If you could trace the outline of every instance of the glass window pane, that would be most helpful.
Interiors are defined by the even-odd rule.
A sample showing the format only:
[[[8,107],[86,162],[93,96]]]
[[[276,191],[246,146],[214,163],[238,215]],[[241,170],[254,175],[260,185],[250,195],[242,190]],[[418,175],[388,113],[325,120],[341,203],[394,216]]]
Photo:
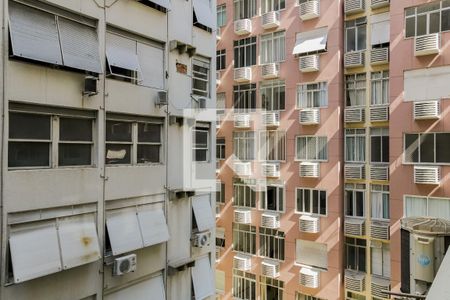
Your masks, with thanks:
[[[362,50],[366,49],[366,27],[365,25],[363,26],[358,26],[357,37],[357,50]]]
[[[314,214],[318,214],[319,212],[319,191],[317,190],[313,190],[312,192],[312,196],[313,204],[312,211]]]
[[[389,136],[383,136],[381,137],[382,143],[382,162],[389,162]]]
[[[322,215],[326,215],[326,210],[327,206],[326,199],[326,192],[324,191],[320,191],[320,212],[318,212]]]
[[[195,152],[195,157],[194,155],[195,161],[207,161],[207,150],[200,149],[196,149]]]
[[[207,148],[208,144],[208,132],[206,131],[195,130],[195,147],[198,148]]]
[[[379,136],[372,136],[371,139],[371,162],[381,162],[381,137]]]
[[[346,31],[346,51],[348,52],[353,51],[356,49],[355,36],[355,28],[348,28]]]
[[[137,148],[137,163],[156,163],[160,162],[160,146],[158,145],[138,145]]]
[[[356,216],[363,217],[364,215],[364,193],[359,191],[358,191],[354,194],[356,194]]]
[[[434,144],[434,134],[421,134],[420,137],[420,162],[429,162],[433,163],[435,160],[434,153],[435,149]]]
[[[450,30],[450,9],[446,9],[448,10],[443,10],[441,13],[441,31],[445,31]]]
[[[61,118],[60,119],[60,135],[59,139],[62,141],[92,141],[92,120],[90,119]]]
[[[105,163],[108,164],[130,164],[131,162],[131,145],[125,144],[106,144],[106,152]]]
[[[50,143],[17,142],[9,142],[8,147],[8,167],[46,167],[50,165]]]
[[[11,112],[9,115],[9,138],[14,139],[31,139],[50,140],[50,125],[50,116],[42,115],[31,114],[21,113],[15,113]]]
[[[449,152],[450,146],[450,133],[438,133],[440,134],[436,134],[436,162],[441,163],[450,163],[450,150]]]
[[[131,142],[131,138],[132,138],[131,134],[132,130],[132,124],[129,122],[125,122],[109,120],[106,123],[106,141],[110,141]]]
[[[62,166],[91,165],[91,158],[92,148],[90,144],[68,144],[60,143],[58,151],[58,165]]]
[[[138,126],[138,142],[146,142],[157,143],[161,143],[161,125],[157,124],[145,123],[139,123]]]
[[[440,31],[440,12],[435,12],[430,14],[429,19],[430,24],[429,25],[429,33],[436,33]]]
[[[416,35],[418,36],[427,34],[427,15],[420,15],[418,16],[417,17],[417,33]]]
[[[354,212],[353,201],[353,192],[351,191],[346,191],[346,206],[345,204],[346,210],[346,215],[349,216],[353,216]]]
[[[404,150],[405,162],[418,162],[418,135],[416,134],[405,134],[405,148]]]
[[[415,22],[416,18],[414,17],[408,17],[407,19],[406,17],[405,33],[405,37],[411,37],[415,36]]]
[[[305,191],[304,189],[304,212],[308,213],[311,212],[311,204],[310,200],[311,195],[310,190],[306,189]]]

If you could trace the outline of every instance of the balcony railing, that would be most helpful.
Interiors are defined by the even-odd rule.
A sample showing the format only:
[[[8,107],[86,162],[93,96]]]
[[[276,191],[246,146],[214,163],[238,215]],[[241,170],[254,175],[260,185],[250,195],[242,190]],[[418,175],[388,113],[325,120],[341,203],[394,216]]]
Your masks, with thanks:
[[[364,49],[359,51],[354,51],[348,52],[344,54],[344,67],[347,68],[363,67],[365,64],[365,53]]]
[[[370,122],[384,122],[389,120],[389,107],[386,103],[386,105],[375,105],[370,107]]]

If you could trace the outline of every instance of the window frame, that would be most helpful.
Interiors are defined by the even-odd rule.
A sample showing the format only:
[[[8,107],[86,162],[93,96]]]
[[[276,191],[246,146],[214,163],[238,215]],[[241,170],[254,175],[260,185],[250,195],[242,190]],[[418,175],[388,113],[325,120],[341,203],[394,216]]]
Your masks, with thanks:
[[[251,161],[256,159],[256,154],[257,140],[256,136],[258,131],[233,131],[233,155],[237,158],[242,161]],[[241,153],[244,153],[243,157],[240,156]],[[242,150],[240,149],[241,145],[244,149]]]
[[[283,31],[272,32],[270,33],[260,35],[260,51],[259,55],[260,59],[260,65],[275,63],[281,63],[285,61],[286,57],[286,33],[283,29]],[[263,1],[282,1],[280,0],[260,0]]]
[[[448,162],[437,162],[437,143],[436,138],[438,134],[446,134],[450,135],[450,132],[423,132],[413,133],[403,132],[403,144],[402,163],[405,165],[426,165],[441,166],[445,166],[450,165],[450,158]],[[434,162],[421,162],[421,144],[422,146],[421,138],[423,135],[433,135],[434,144],[433,147],[433,152]],[[417,135],[417,161],[406,161],[406,135]]]
[[[248,224],[241,224],[233,222],[232,225],[232,249],[237,252],[246,254],[251,255],[257,255],[256,240],[257,231],[255,226]],[[243,243],[242,247],[239,243]]]
[[[286,191],[285,186],[281,185],[269,184],[267,184],[264,189],[260,191],[259,196],[259,209],[264,211],[271,212],[278,212],[282,213],[285,212],[285,207]],[[274,210],[268,208],[268,198],[267,188],[271,187],[269,188],[275,188],[275,198],[274,200],[276,204],[276,209]],[[282,199],[280,199],[280,192],[282,195]]]
[[[192,148],[193,154],[192,161],[196,163],[209,163],[211,160],[211,143],[210,139],[211,139],[210,127],[198,126],[198,123],[192,130]],[[196,144],[196,134],[197,132],[201,132],[206,133],[206,147],[197,147]],[[197,151],[206,151],[206,155],[205,160],[197,160]]]
[[[248,272],[242,271],[233,268],[232,281],[232,296],[238,299],[242,299],[255,300],[257,299],[256,295],[257,287],[256,275]],[[238,289],[236,285],[237,285],[238,281],[243,288]]]
[[[256,83],[251,83],[249,84],[239,84],[233,86],[233,110],[237,113],[246,113],[251,112],[256,110],[257,106],[256,101],[257,103],[256,96]]]
[[[319,108],[328,108],[328,82],[323,81],[321,82],[314,82],[297,84],[296,98],[296,109]],[[319,95],[319,106],[314,106],[313,101],[314,103],[314,96],[317,92]],[[310,87],[317,86],[313,89],[308,89],[309,85]],[[305,104],[307,105],[302,105]]]
[[[404,196],[403,194],[403,217],[416,217],[413,215],[407,215],[407,202],[407,198],[411,198],[410,202],[411,201],[418,201],[413,199],[421,199],[425,201],[425,205],[426,209],[425,214],[421,214],[421,216],[429,217],[433,217],[433,215],[430,211],[430,206],[431,208],[430,202],[437,201],[437,200],[448,201],[450,202],[450,198],[442,197],[433,197],[418,195],[405,194]],[[448,215],[450,216],[450,212]]]
[[[297,187],[295,190],[295,213],[303,215],[317,216],[326,217],[328,214],[328,196],[326,190],[310,188]],[[321,213],[322,209],[321,200],[321,193],[325,193],[325,214]],[[317,200],[318,206],[318,210],[316,214],[314,211],[314,192],[317,192],[318,199]],[[299,203],[299,193],[303,194],[301,201],[302,208],[300,210]],[[306,211],[305,208],[306,207],[305,202],[309,202],[310,211]],[[305,199],[305,191],[309,190],[309,199]]]
[[[366,17],[362,17],[357,19],[346,21],[344,23],[344,31],[345,37],[344,39],[345,53],[360,51],[364,51],[367,50],[367,21]],[[349,32],[350,30],[354,30],[354,49],[349,51],[348,46],[348,40]],[[364,47],[360,49],[358,47],[360,42],[358,37],[360,32],[361,31],[365,31],[365,34]]]
[[[221,5],[217,5],[216,11],[217,17],[217,27],[219,28],[225,26],[227,22],[226,8],[226,4],[219,4]]]
[[[260,275],[260,300],[283,300],[284,288],[284,282],[280,280]],[[267,288],[270,287],[275,288],[279,290],[277,299],[268,299],[267,296]]]
[[[286,107],[286,86],[284,80],[273,80],[269,81],[265,81],[261,83],[259,87],[261,102],[261,110],[269,112],[276,112],[285,111]],[[278,93],[274,90],[278,88]],[[269,107],[265,107],[267,102]],[[267,93],[267,97],[263,98]],[[278,109],[274,108],[278,107]]]
[[[270,13],[268,12],[276,11],[280,11],[286,9],[286,1],[284,0],[261,0],[261,14]],[[278,6],[277,4],[276,2],[278,2]]]
[[[371,218],[372,220],[389,221],[390,219],[390,196],[389,185],[385,185],[371,184],[370,191]],[[375,210],[373,209],[374,203],[373,204],[374,199],[373,194],[380,194],[381,196],[381,202],[382,212],[381,212],[383,216],[374,216],[374,214]],[[384,212],[387,212],[387,219],[384,215]],[[387,200],[385,197],[387,194]],[[387,209],[386,206],[386,202],[387,204]]]
[[[346,130],[345,128],[344,139],[344,152],[345,150],[344,158],[344,162],[349,163],[362,163],[366,162],[367,158],[366,139],[366,132],[365,128],[347,128]],[[346,155],[350,152],[347,152],[348,143],[347,138],[351,138],[354,139],[354,144],[352,149],[353,151],[353,157],[356,158],[352,160]],[[362,152],[364,156],[363,158],[359,158],[359,152],[356,143],[358,139],[359,141],[358,143],[359,147],[363,147],[363,151]],[[361,140],[363,140],[362,144]]]
[[[237,179],[236,178],[233,182],[233,207],[248,208],[256,208],[256,191],[255,191],[253,186],[247,184]],[[241,199],[242,196],[245,199]]]
[[[367,77],[366,73],[356,73],[354,74],[348,74],[344,76],[345,82],[344,86],[345,92],[345,108],[365,107],[367,102]],[[355,105],[352,105],[352,101],[349,93],[354,93],[355,101]],[[353,85],[353,87],[349,89],[349,85]],[[363,99],[359,99],[361,95],[363,95]],[[365,86],[361,86],[363,82]]]
[[[370,257],[370,272],[372,276],[377,276],[388,279],[391,278],[391,266],[390,268],[391,263],[390,244],[388,243],[384,243],[380,242],[374,243],[374,241],[371,242]],[[382,274],[378,274],[374,273],[373,262],[374,264],[375,259],[373,259],[373,256],[377,253],[372,248],[381,249],[381,262],[381,268]],[[381,245],[381,248],[376,246],[376,244]],[[385,264],[386,261],[389,265],[387,267]]]
[[[234,66],[235,70],[237,68],[249,67],[257,65],[257,36],[243,38],[233,41]]]
[[[388,105],[390,101],[389,92],[389,70],[384,70],[382,71],[371,72],[371,83],[370,87],[371,91],[371,101],[370,106],[381,106]],[[379,89],[381,90],[380,95],[381,93],[381,100],[380,102],[377,96],[377,90]],[[376,78],[374,76],[380,76]]]
[[[370,128],[370,163],[373,164],[388,164],[389,162],[389,128],[385,128],[378,127],[374,128]],[[372,148],[374,139],[379,139],[380,149],[380,161],[375,161],[373,158],[374,153]],[[385,154],[386,151],[387,153],[387,161],[383,161],[383,158]]]
[[[328,138],[327,136],[305,135],[299,135],[295,137],[295,161],[306,162],[327,162],[328,160]],[[303,139],[304,137],[306,140],[306,158],[299,158],[299,139]],[[312,139],[315,140],[315,150],[316,148],[315,158],[308,158],[309,154],[308,149],[308,141]],[[325,154],[325,158],[319,158],[319,154],[324,151],[319,150],[320,146],[319,139],[325,139],[326,141],[324,149]]]
[[[442,13],[445,11],[450,10],[450,3],[444,4],[445,1],[439,1],[439,8],[435,9],[427,10],[423,12],[416,12],[420,8],[424,9],[427,5],[431,6],[437,4],[437,0],[436,2],[426,3],[417,6],[409,7],[404,8],[404,16],[403,39],[409,39],[421,36],[430,34],[430,15],[434,13],[439,13],[439,31],[436,33],[441,33],[450,31],[450,25],[448,30],[443,30],[442,23]],[[418,25],[417,18],[420,16],[426,16],[426,33],[422,35],[417,35],[417,29]],[[414,19],[414,34],[410,36],[407,36],[407,32],[406,28],[408,19]],[[413,14],[409,14],[409,10]]]
[[[257,4],[256,0],[234,0],[233,3],[234,21],[240,20],[243,19],[250,19],[255,16],[257,16]]]
[[[192,86],[191,90],[194,97],[203,97],[210,98],[211,88],[211,65],[209,59],[203,58],[197,56],[192,59]],[[195,87],[195,81],[206,83],[206,90],[202,90]],[[195,66],[202,69],[206,69],[206,73],[203,73],[198,70],[195,70]]]
[[[258,253],[260,257],[268,258],[283,262],[285,260],[286,244],[285,237],[285,233],[276,229],[261,227],[259,227],[259,245],[260,245]]]
[[[218,71],[225,70],[227,65],[226,64],[226,49],[217,49],[216,52],[216,71]]]
[[[354,238],[350,237],[345,237],[344,243],[345,255],[345,259],[344,261],[345,265],[345,269],[356,270],[350,267],[352,267],[349,263],[349,253],[348,248],[353,247],[351,248],[355,248],[355,250],[354,265],[357,266],[356,271],[367,272],[367,243],[365,239]],[[359,270],[360,261],[361,259],[359,254],[364,253],[364,270]],[[355,251],[360,249],[363,247],[364,251],[360,253],[361,252]],[[365,245],[361,245],[356,241],[360,241],[362,242],[360,243]],[[354,243],[349,243],[349,241],[351,241]]]
[[[219,160],[225,160],[226,158],[226,147],[225,138],[223,137],[216,137],[216,159]]]
[[[279,130],[266,130],[259,132],[259,160],[263,162],[286,162],[286,132]],[[273,159],[269,159],[271,155],[273,149]]]
[[[366,188],[365,184],[345,184],[344,191],[344,217],[359,219],[365,219],[367,211],[366,210]],[[358,216],[357,213],[358,209],[357,208],[358,204],[357,197],[357,193],[362,193],[362,216]],[[349,208],[348,207],[349,203],[348,202],[348,196],[347,198],[348,193],[352,193],[352,208],[353,214],[351,215],[347,214]]]

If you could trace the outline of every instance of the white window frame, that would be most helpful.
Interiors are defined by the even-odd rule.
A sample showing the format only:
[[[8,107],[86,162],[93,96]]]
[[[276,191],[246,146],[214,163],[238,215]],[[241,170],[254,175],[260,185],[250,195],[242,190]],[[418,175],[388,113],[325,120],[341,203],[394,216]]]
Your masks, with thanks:
[[[211,158],[211,153],[210,144],[211,146],[210,139],[210,128],[195,126],[192,131],[193,133],[193,143],[192,147],[193,151],[193,161],[198,163],[199,162],[209,162]],[[204,147],[196,147],[195,136],[196,138],[196,132],[206,132],[207,136],[206,146]],[[197,161],[196,158],[196,152],[197,150],[206,151],[206,156],[205,160],[201,160]]]
[[[366,17],[362,17],[354,20],[346,21],[344,25],[345,39],[345,52],[359,51],[366,50],[367,48],[367,21]],[[353,29],[354,31],[354,35],[355,41],[354,50],[349,50],[347,46],[347,40],[349,35],[349,31]],[[358,35],[360,31],[366,31],[365,36],[364,47],[360,49],[358,48],[359,40]]]
[[[403,164],[408,165],[450,165],[450,162],[438,162],[436,161],[437,155],[436,151],[437,147],[436,142],[436,135],[439,134],[449,134],[450,136],[450,132],[432,132],[426,133],[428,132],[411,133],[405,132],[403,136]],[[422,141],[421,137],[425,134],[432,134],[434,139],[433,154],[434,158],[434,162],[422,162],[421,159],[421,149]],[[417,157],[418,157],[417,161],[407,161],[406,158],[406,135],[418,135],[417,144]]]
[[[295,161],[305,161],[324,162],[328,161],[328,137],[324,136],[315,136],[304,135],[300,136],[296,136],[295,151]],[[305,139],[306,148],[305,152],[306,158],[299,157],[299,142],[301,139]],[[315,147],[315,153],[311,154],[309,152],[309,144],[311,143],[315,144],[314,149]],[[319,157],[320,151],[325,153],[324,157]],[[321,146],[323,146],[321,151]]]
[[[389,128],[381,128],[377,127],[375,128],[371,128],[370,131],[370,152],[371,150],[370,157],[370,162],[373,164],[385,164],[389,163]],[[372,161],[372,138],[379,138],[380,140],[380,155],[381,161]],[[388,137],[387,145],[387,149],[383,149],[385,145],[383,141],[383,137]],[[386,161],[382,161],[383,159],[384,154],[384,150],[388,151],[387,156],[388,160]]]
[[[314,82],[316,83],[297,84],[297,109],[312,108],[324,108],[328,106],[328,86],[327,82]],[[315,95],[318,95],[319,101],[318,105],[314,105],[314,99]]]
[[[233,86],[233,107],[236,112],[241,112],[245,113],[256,110],[257,105],[256,96],[256,92],[257,88],[255,83],[251,83],[249,84],[241,84]],[[241,104],[243,102],[243,108],[236,106],[236,104]],[[238,98],[243,98],[238,101],[237,97]]]
[[[260,63],[263,64],[276,63],[283,62],[285,59],[286,53],[285,55],[286,50],[285,41],[285,31],[280,31],[271,33],[261,35],[260,42]],[[278,1],[276,0],[265,0],[268,1]]]
[[[216,140],[216,159],[219,160],[225,160],[226,158],[226,146],[225,137],[217,137]]]
[[[366,101],[367,95],[366,96],[367,82],[367,78],[366,73],[359,73],[353,74],[345,75],[345,87],[346,107],[362,107],[366,105]],[[351,93],[355,99],[352,101]]]
[[[351,268],[350,267],[348,255],[348,247],[352,247],[355,248],[355,263],[357,267],[356,271],[367,272],[368,270],[367,265],[368,261],[367,252],[367,241],[364,239],[348,237],[345,237],[344,244],[344,248],[345,258],[344,260],[346,265],[345,268],[348,269],[355,270]],[[359,270],[359,262],[361,258],[360,258],[358,249],[361,249],[359,248],[364,248],[364,259],[365,261],[364,270]],[[360,245],[356,242],[359,240],[365,243],[365,245]],[[347,240],[352,240],[352,243],[348,243]]]
[[[257,284],[256,279],[256,275],[246,272],[234,269],[233,270],[233,279],[232,294],[234,298],[239,299],[257,299],[256,294]],[[239,289],[238,290],[237,285],[243,285],[243,288]],[[243,293],[240,292],[243,291]]]
[[[284,288],[284,283],[283,281],[268,277],[264,276],[260,276],[260,300],[283,300]],[[269,286],[278,289],[279,291],[278,299],[268,298],[267,297],[267,287]]]
[[[221,27],[226,25],[227,21],[226,8],[226,4],[220,4],[222,5],[217,5],[217,27]]]
[[[256,192],[253,187],[238,180],[233,181],[233,206],[238,207],[256,208]]]
[[[267,13],[273,11],[278,11],[283,10],[286,8],[286,4],[285,1],[287,0],[261,0],[261,10],[262,14]]]
[[[234,67],[235,68],[249,67],[257,64],[257,40],[256,35],[252,37],[244,38],[237,40],[236,39],[233,43]],[[240,55],[242,54],[244,55],[244,62],[242,66],[240,63]],[[247,48],[251,49],[250,50],[250,56],[247,56]],[[242,53],[239,53],[243,50],[240,48],[244,48]],[[236,54],[236,50],[238,51]]]
[[[282,162],[286,160],[286,131],[268,130],[266,131],[259,131],[259,160],[263,161]],[[272,158],[271,156],[270,158],[272,150],[273,152]]]
[[[256,159],[256,133],[258,132],[252,131],[234,131],[233,134],[233,153],[239,160],[244,161],[250,161]],[[243,153],[243,157],[240,157],[239,153]],[[242,146],[244,149],[240,149]]]
[[[192,61],[192,93],[196,96],[210,98],[211,73],[210,66],[210,62],[209,60],[205,58],[201,58],[197,56]],[[196,90],[194,82],[197,81],[204,82],[206,85],[206,90],[197,89]],[[206,70],[206,73],[199,70],[195,70],[195,67],[199,67]]]
[[[260,197],[259,206],[261,210],[279,212],[284,212],[285,210],[285,202],[286,194],[285,187],[280,185],[270,185],[270,184],[266,186],[264,190],[260,192]],[[271,187],[270,188],[275,188],[275,197],[276,209],[274,210],[268,209],[267,188]],[[282,194],[282,198],[280,200],[280,193]]]
[[[295,212],[304,215],[327,216],[328,196],[326,190],[315,189],[305,188],[295,188]],[[320,193],[325,193],[325,214],[320,213],[322,209],[320,198]],[[318,209],[317,213],[313,211],[314,195],[315,191],[317,193],[317,197]],[[298,199],[300,192],[302,195],[301,207],[299,207],[299,199]],[[309,212],[305,208],[305,202],[309,202]],[[305,191],[309,191],[309,199],[306,199],[305,195]]]
[[[372,240],[371,247],[370,255],[371,257],[371,274],[376,276],[380,276],[387,279],[390,279],[391,275],[390,264],[391,259],[389,258],[391,257],[390,252],[390,246],[388,243],[384,243],[380,242],[374,244]],[[374,273],[374,269],[373,265],[376,260],[374,258],[375,255],[381,255],[381,274]],[[379,252],[373,249],[380,249],[381,251]],[[377,245],[381,245],[381,248],[378,248]]]
[[[273,80],[271,81],[265,81],[260,84],[261,108],[266,111],[276,112],[279,111],[284,111],[286,106],[286,88],[284,80]],[[264,107],[266,102],[269,107]],[[278,88],[278,92],[274,91]],[[265,100],[262,96],[266,96]]]
[[[285,261],[285,247],[286,249],[285,240],[285,233],[276,229],[261,227],[259,227],[259,235],[260,241],[259,256],[268,258],[280,261]],[[269,255],[273,251],[273,257]]]
[[[365,184],[345,184],[344,201],[345,217],[358,218],[364,219],[366,215],[366,189]],[[356,195],[358,194],[356,193],[362,193],[363,200],[362,201],[362,205],[363,205],[362,209],[363,215],[361,216],[357,216],[356,213],[359,210],[356,208],[358,204]],[[352,194],[353,215],[348,215],[347,212],[348,205],[347,201],[347,197],[348,193]]]
[[[371,104],[372,106],[389,104],[390,99],[389,98],[389,70],[383,70],[385,71],[371,72]]]
[[[245,224],[233,223],[232,227],[233,235],[232,239],[233,241],[233,250],[238,252],[252,255],[256,255],[257,251],[256,244],[256,234],[257,236],[256,226],[248,225],[250,224]],[[236,244],[244,244],[240,247],[245,249],[243,250],[238,250]]]
[[[440,197],[431,197],[416,195],[403,195],[403,217],[438,217],[450,220],[450,209],[447,208],[448,207],[450,207],[450,198]],[[408,208],[407,201],[424,201],[423,207],[420,208],[420,215],[412,214],[408,214]],[[437,201],[439,201],[447,206],[444,210],[437,205]],[[439,212],[446,212],[448,215],[437,215],[431,210],[435,210]],[[435,206],[435,208],[431,208]]]
[[[225,70],[227,66],[226,61],[226,49],[217,49],[216,52],[216,71],[220,71]],[[224,63],[222,65],[222,58]]]
[[[234,20],[247,19],[249,19],[257,15],[257,5],[256,0],[234,0],[233,2],[234,16]],[[247,10],[248,14],[243,13]],[[242,10],[242,15],[241,13]]]
[[[311,295],[307,295],[300,292],[296,292],[296,296],[295,300],[324,300],[324,299],[316,297]],[[303,0],[306,1],[308,0]]]
[[[386,221],[390,220],[390,200],[389,185],[379,185],[371,184],[371,198],[370,196],[371,203],[371,220],[382,220]],[[381,207],[381,211],[374,208],[376,206]],[[387,212],[387,216],[384,216],[384,212]],[[376,214],[377,210],[380,213]],[[378,214],[381,213],[381,216]]]
[[[445,6],[442,0],[439,3],[439,8],[433,9],[418,13],[417,10],[419,9],[423,9],[427,6],[433,6],[439,2],[434,2],[424,4],[418,6],[405,8],[405,18],[404,39],[413,38],[417,36],[417,28],[418,24],[417,19],[420,16],[426,16],[426,31],[425,35],[430,33],[430,18],[431,14],[435,13],[439,13],[439,29],[438,33],[445,32],[449,31],[450,29],[446,30],[443,30],[442,25],[442,13],[450,9],[450,5]],[[410,36],[406,36],[406,28],[407,20],[413,18],[414,18],[414,35]]]
[[[366,162],[366,134],[365,129],[346,129],[345,134],[345,162]],[[351,147],[349,146],[349,142],[348,138],[353,140],[353,146]],[[349,157],[349,153],[353,153],[351,158]],[[358,148],[363,147],[362,151]],[[347,149],[351,150],[348,153]]]

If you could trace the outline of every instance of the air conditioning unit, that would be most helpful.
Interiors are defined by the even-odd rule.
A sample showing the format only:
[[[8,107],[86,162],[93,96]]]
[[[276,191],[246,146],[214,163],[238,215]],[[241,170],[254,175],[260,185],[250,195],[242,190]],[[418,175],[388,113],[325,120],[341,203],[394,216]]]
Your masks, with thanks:
[[[370,122],[384,122],[389,120],[389,106],[387,105],[382,105],[380,106],[371,106],[369,112],[370,110]]]
[[[413,234],[413,239],[412,244],[416,258],[415,263],[413,270],[415,279],[431,283],[433,281],[435,274],[434,265],[435,249],[434,243],[436,238],[429,236],[425,236]]]
[[[250,210],[236,209],[234,212],[234,220],[236,223],[245,224],[250,224],[251,222],[251,212]]]
[[[365,64],[365,52],[366,51],[363,50],[359,51],[354,51],[348,52],[344,54],[344,67],[346,68],[350,68],[363,67]]]
[[[246,35],[251,33],[252,31],[252,24],[251,19],[242,19],[234,21],[234,30],[235,34],[240,35]]]
[[[316,233],[320,232],[320,221],[319,217],[315,217],[307,215],[303,215],[299,217],[299,230],[300,232],[311,233]]]
[[[98,94],[97,84],[98,78],[97,78],[93,76],[87,76],[84,78],[84,82],[83,95],[88,96],[92,96]]]
[[[377,65],[385,64],[389,63],[389,47],[385,47],[381,48],[377,48],[371,49],[370,54],[370,63],[372,66]]]
[[[390,297],[389,295],[383,292],[384,291],[390,291],[390,280],[385,279],[373,276],[372,275],[371,282],[371,294],[376,297],[379,298],[385,299],[389,299]]]
[[[366,275],[362,272],[351,270],[345,270],[345,275],[344,280],[345,284],[345,288],[351,291],[360,292],[364,292],[366,288],[365,279]]]
[[[344,5],[344,11],[346,15],[354,14],[364,12],[365,10],[365,0],[345,0]]]
[[[276,261],[268,260],[264,260],[261,264],[261,272],[263,276],[266,276],[271,278],[275,278],[279,277],[280,273],[280,263]]]
[[[242,68],[238,68],[234,69],[234,81],[238,82],[239,83],[243,83],[250,82],[252,78],[252,71],[251,67],[240,67]]]
[[[414,52],[415,56],[421,56],[434,54],[438,54],[440,51],[440,33],[435,33],[431,34],[419,36],[416,36],[414,42]]]
[[[344,169],[344,175],[345,179],[349,179],[360,180],[365,179],[365,165],[363,164],[345,164]]]
[[[419,184],[429,184],[438,185],[440,182],[441,178],[441,174],[440,167],[434,166],[414,166],[414,183]]]
[[[270,64],[265,64],[261,66],[261,74],[264,80],[265,79],[273,79],[278,77],[279,75],[279,64],[277,63],[268,63]]]
[[[440,115],[440,101],[438,100],[435,100],[431,101],[422,101],[414,102],[413,107],[413,111],[415,121],[416,120],[439,119]]]
[[[371,0],[371,8],[374,9],[380,8],[385,6],[389,6],[390,2],[390,0]]]
[[[373,239],[386,240],[390,240],[390,227],[389,222],[377,221],[372,221],[370,226],[371,230],[371,236]]]
[[[234,268],[241,271],[249,271],[251,268],[251,258],[252,257],[241,254],[236,254],[233,259],[233,268]]]
[[[238,114],[234,115],[234,127],[237,128],[250,128],[250,114]]]
[[[320,109],[318,108],[304,108],[306,109],[301,109],[299,113],[299,120],[300,124],[305,125],[316,125],[320,123]]]
[[[359,236],[364,236],[365,234],[365,220],[363,219],[359,219],[348,217],[346,217],[344,223],[344,232],[346,235]]]
[[[132,254],[120,257],[114,259],[113,270],[113,276],[120,276],[128,273],[133,272],[136,270],[137,263],[137,259],[136,254]]]
[[[301,162],[299,166],[300,166],[299,176],[301,177],[305,177],[316,178],[320,177],[320,163],[316,162]]]
[[[261,24],[264,29],[272,29],[278,27],[280,24],[280,15],[278,11],[270,11],[270,12],[263,14],[261,20],[262,20],[262,24]]]
[[[316,18],[320,16],[320,5],[319,7],[320,0],[311,0],[306,2],[300,3],[299,8],[299,14],[300,18],[304,21]]]
[[[312,54],[314,55],[300,56],[299,59],[299,70],[304,73],[315,72],[319,71],[320,65],[320,58],[319,54]]]
[[[314,270],[310,268],[301,267],[299,275],[299,282],[302,286],[310,288],[319,288],[320,284],[320,275],[319,271]]]
[[[359,107],[353,108],[354,107],[349,107],[344,109],[344,121],[347,123],[358,123],[365,122],[365,108],[363,107]]]
[[[266,177],[280,177],[280,163],[263,163],[261,166],[263,175]]]
[[[199,110],[200,109],[205,109],[207,104],[205,103],[207,103],[207,99],[204,97],[199,97],[197,100]]]
[[[262,113],[262,124],[267,127],[276,127],[280,125],[280,117],[279,112],[266,112]]]
[[[211,241],[211,232],[207,231],[208,232],[203,232],[195,233],[193,240],[193,246],[199,248],[203,248],[209,246]]]
[[[279,214],[265,213],[264,212],[261,216],[261,226],[264,227],[269,228],[276,229],[280,227],[280,218]]]
[[[157,100],[156,98],[155,104],[160,106],[167,105],[168,103],[167,91],[158,91],[157,96]]]
[[[373,180],[385,181],[389,180],[389,166],[387,165],[371,165],[370,168],[370,179]]]
[[[235,174],[239,176],[250,176],[252,175],[251,162],[234,162],[233,165]]]

